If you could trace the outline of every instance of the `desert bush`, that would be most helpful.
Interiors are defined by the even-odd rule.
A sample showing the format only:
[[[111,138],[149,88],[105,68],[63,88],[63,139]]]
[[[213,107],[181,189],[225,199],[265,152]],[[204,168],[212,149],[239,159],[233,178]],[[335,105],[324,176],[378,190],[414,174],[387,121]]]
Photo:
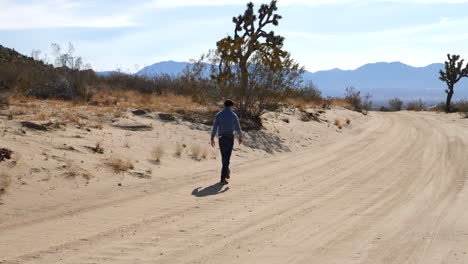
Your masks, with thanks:
[[[134,166],[132,162],[128,160],[122,160],[124,159],[113,157],[115,158],[111,158],[107,163],[108,166],[116,173],[120,173],[125,172],[129,170],[134,169]]]
[[[389,109],[392,111],[401,111],[403,107],[403,101],[398,98],[394,98],[389,100]]]
[[[11,176],[5,173],[0,173],[0,195],[1,195],[5,194],[10,186],[11,186],[12,180]]]
[[[405,108],[409,111],[423,111],[425,108],[425,103],[421,100],[423,99],[417,99],[419,100],[414,100],[407,103],[407,107]]]
[[[97,142],[95,145],[95,149],[94,147],[96,153],[104,154],[102,153],[104,153],[104,149],[102,144],[101,142]]]
[[[389,108],[385,106],[380,106],[382,107],[378,110],[381,112],[390,112],[390,108]]]
[[[194,160],[200,161],[201,159],[202,150],[200,146],[201,145],[196,144],[191,147],[191,155]]]
[[[372,106],[372,101],[370,100],[372,96],[370,94],[364,95],[366,96],[361,96],[361,92],[359,91],[354,87],[347,87],[345,90],[345,100],[352,108],[352,110],[359,112],[367,111],[371,110]]]
[[[335,126],[336,126],[340,129],[342,129],[342,127],[343,127],[340,119],[336,118],[334,122]]]
[[[152,160],[157,162],[161,162],[161,160],[165,152],[164,153],[164,148],[160,145],[159,145],[154,148],[153,149],[151,153]]]
[[[50,117],[49,116],[47,113],[41,112],[39,114],[38,112],[34,118],[34,120],[46,120]]]
[[[323,100],[321,91],[317,88],[313,82],[309,81],[304,84],[300,85],[299,86],[299,87],[288,88],[285,92],[287,97],[293,99],[300,99],[305,101],[306,102],[310,102],[318,104]]]
[[[323,98],[321,102],[322,108],[325,109],[330,109],[333,103],[333,98],[329,97],[325,98]]]
[[[350,125],[351,123],[351,119],[350,118],[346,118],[346,120],[345,118],[346,124]]]
[[[8,109],[10,105],[10,103],[9,98],[5,95],[0,95],[0,110],[3,109]],[[1,89],[1,84],[0,86],[0,91]]]
[[[175,154],[175,156],[180,157],[181,157],[183,150],[184,152],[184,148],[183,144],[179,143],[176,143]]]
[[[464,118],[468,118],[468,100],[462,100],[454,104],[454,109],[461,114]]]
[[[63,115],[65,119],[69,121],[74,123],[79,124],[80,120],[77,116],[69,112],[65,112]]]
[[[203,150],[201,152],[200,158],[203,159],[207,159],[208,157],[208,150],[205,148],[203,148]]]

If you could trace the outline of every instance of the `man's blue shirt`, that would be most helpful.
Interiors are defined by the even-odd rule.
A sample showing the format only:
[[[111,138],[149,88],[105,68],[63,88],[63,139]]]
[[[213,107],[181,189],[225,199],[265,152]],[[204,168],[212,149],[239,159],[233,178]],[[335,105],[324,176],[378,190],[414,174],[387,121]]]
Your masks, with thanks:
[[[238,117],[231,109],[226,107],[225,109],[217,113],[215,119],[211,135],[211,136],[212,141],[216,135],[217,132],[218,134],[219,135],[234,135],[234,131],[237,131],[238,135],[242,138],[242,130],[240,126],[239,118]]]

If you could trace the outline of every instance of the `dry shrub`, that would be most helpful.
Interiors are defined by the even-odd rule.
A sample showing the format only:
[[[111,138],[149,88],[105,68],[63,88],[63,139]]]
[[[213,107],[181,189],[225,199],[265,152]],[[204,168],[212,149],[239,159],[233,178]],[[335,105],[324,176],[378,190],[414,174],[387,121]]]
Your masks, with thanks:
[[[10,105],[10,101],[8,97],[4,95],[0,95],[0,109],[8,109]]]
[[[41,112],[39,114],[38,112],[34,118],[34,120],[46,120],[50,117],[49,116],[47,113]]]
[[[350,118],[346,118],[346,120],[345,118],[346,124],[350,125],[351,123],[351,119]]]
[[[4,173],[0,173],[0,195],[1,195],[5,194],[10,186],[11,186],[12,180],[11,176],[8,176],[10,175]]]
[[[175,156],[180,157],[181,157],[182,153],[184,150],[184,145],[180,143],[176,143]]]
[[[119,107],[120,109],[124,109],[132,107],[137,108],[142,108],[165,113],[205,113],[215,111],[218,109],[214,106],[208,106],[202,105],[193,101],[192,97],[188,96],[168,94],[157,95],[153,94],[141,93],[136,91],[120,90],[114,91],[102,91],[95,94],[91,101],[93,101],[95,106],[104,106],[113,105]],[[113,114],[118,117],[122,112]],[[109,98],[112,98],[112,102],[109,104]]]
[[[119,158],[113,157],[115,158],[111,158],[107,163],[108,166],[116,173],[122,173],[135,168],[132,162],[128,160],[124,160]]]
[[[343,127],[343,126],[340,119],[336,118],[335,121],[335,126],[336,126],[340,129],[344,128]]]
[[[425,103],[420,99],[418,100],[414,100],[410,102],[407,103],[407,110],[410,111],[423,111],[425,108]]]
[[[459,112],[462,117],[467,118],[468,118],[468,100],[462,100],[454,104],[454,109]]]
[[[69,112],[65,112],[63,115],[66,120],[67,118],[67,120],[78,124],[80,120],[78,117],[73,114]]]
[[[200,145],[196,144],[198,145],[193,145],[191,148],[191,155],[194,160],[200,161],[201,159],[201,153],[202,151]]]
[[[94,149],[93,150],[94,152],[102,154],[104,153],[104,149],[101,142],[97,142]]]
[[[204,148],[201,153],[201,159],[207,159],[208,157],[208,150],[205,148]]]
[[[156,146],[158,147],[153,148],[152,153],[151,151],[151,156],[153,160],[157,162],[161,162],[162,156],[163,158],[165,151],[164,153],[164,148],[160,145]]]

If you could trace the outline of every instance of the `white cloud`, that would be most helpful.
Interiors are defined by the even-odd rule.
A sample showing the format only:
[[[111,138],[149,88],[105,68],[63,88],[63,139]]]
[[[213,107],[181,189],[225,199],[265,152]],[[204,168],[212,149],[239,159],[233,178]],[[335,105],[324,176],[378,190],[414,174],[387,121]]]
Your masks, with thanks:
[[[136,24],[128,14],[124,14],[97,16],[87,15],[83,9],[83,5],[76,1],[66,0],[54,0],[32,1],[27,4],[23,4],[8,0],[0,0],[0,9],[2,13],[0,17],[0,29],[13,30],[21,29],[42,28],[80,27],[105,28],[134,26]]]

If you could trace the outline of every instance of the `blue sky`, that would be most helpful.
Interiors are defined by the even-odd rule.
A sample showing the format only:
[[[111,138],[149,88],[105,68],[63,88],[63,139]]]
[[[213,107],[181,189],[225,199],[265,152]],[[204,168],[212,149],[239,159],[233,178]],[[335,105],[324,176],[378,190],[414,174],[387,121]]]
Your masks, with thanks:
[[[0,44],[30,55],[32,49],[38,49],[45,53],[51,53],[50,43],[58,43],[64,46],[70,41],[75,45],[76,52],[96,70],[112,70],[118,68],[132,72],[145,66],[164,60],[186,61],[197,58],[203,53],[215,47],[216,41],[233,32],[232,17],[243,12],[247,1],[231,0],[138,0],[134,1],[110,0],[99,1],[81,0],[0,0]],[[385,61],[400,61],[415,66],[425,66],[432,63],[444,61],[447,53],[456,53],[468,58],[468,0],[395,0],[391,1],[373,0],[279,0],[279,12],[284,18],[274,30],[286,38],[285,48],[310,71],[315,71],[335,68],[354,69],[366,63]],[[253,1],[258,5],[261,1]]]

